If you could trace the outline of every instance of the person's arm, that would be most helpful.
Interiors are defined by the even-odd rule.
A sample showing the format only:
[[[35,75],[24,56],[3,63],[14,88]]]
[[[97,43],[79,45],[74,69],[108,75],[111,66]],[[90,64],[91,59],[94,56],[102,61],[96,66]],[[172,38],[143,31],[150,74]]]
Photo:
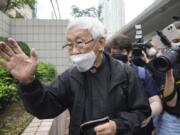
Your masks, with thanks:
[[[159,115],[162,111],[162,106],[160,98],[158,95],[157,95],[150,97],[149,100],[151,108],[152,111],[151,116],[152,117]]]
[[[141,122],[141,127],[143,127],[147,126],[151,119],[152,118],[160,114],[161,113],[163,108],[162,109],[162,104],[159,96],[157,95],[155,95],[149,98],[149,100],[150,106],[152,111],[151,116],[150,115],[147,119],[143,120],[142,124]]]
[[[148,70],[146,70],[146,78],[145,82],[146,80],[145,85],[147,86],[144,88],[148,91],[149,95],[148,98],[149,96],[149,101],[151,108],[152,111],[151,116],[152,117],[156,116],[160,114],[162,110],[162,105],[160,97],[158,95],[158,91],[159,89],[156,82],[152,77],[150,73],[149,74]]]
[[[163,94],[165,101],[163,102],[165,102],[167,106],[171,107],[175,107],[177,102],[177,92],[176,92],[174,87],[175,81],[173,74],[173,69],[171,69],[167,71],[166,74],[165,86],[164,89]]]
[[[159,96],[158,95],[158,89],[157,85],[155,81],[152,77],[148,70],[145,70],[145,76],[144,83],[145,89],[148,95],[149,99],[150,106],[152,111],[151,116],[144,120],[143,121],[141,124],[141,128],[142,127],[148,126],[147,125],[153,117],[159,115],[161,113],[162,109],[162,104]]]
[[[19,84],[19,88],[18,89],[21,97],[24,103],[25,107],[27,111],[40,119],[50,118],[54,118],[55,117],[64,111],[68,106],[67,89],[68,89],[65,84],[63,75],[60,75],[50,86],[46,86],[42,85],[40,81],[36,79],[31,83],[27,85]]]

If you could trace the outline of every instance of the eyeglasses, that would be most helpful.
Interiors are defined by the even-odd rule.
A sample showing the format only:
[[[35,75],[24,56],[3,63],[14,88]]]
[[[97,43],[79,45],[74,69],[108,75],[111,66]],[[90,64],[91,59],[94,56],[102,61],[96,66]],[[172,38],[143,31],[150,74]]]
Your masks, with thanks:
[[[78,49],[83,49],[89,47],[89,45],[87,45],[93,41],[95,40],[93,39],[91,39],[85,42],[81,41],[77,41],[75,44],[71,43],[68,43],[61,47],[63,48],[68,47],[69,50],[72,50],[74,46],[75,47]]]

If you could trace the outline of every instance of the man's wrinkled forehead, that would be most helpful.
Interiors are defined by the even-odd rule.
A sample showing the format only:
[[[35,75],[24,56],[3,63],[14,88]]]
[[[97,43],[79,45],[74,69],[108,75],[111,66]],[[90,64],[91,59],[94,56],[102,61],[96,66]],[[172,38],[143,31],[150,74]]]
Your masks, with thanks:
[[[86,29],[78,27],[71,27],[67,32],[67,39],[70,39],[68,40],[72,39],[76,38],[75,39],[79,38],[83,38],[91,35],[89,31]]]

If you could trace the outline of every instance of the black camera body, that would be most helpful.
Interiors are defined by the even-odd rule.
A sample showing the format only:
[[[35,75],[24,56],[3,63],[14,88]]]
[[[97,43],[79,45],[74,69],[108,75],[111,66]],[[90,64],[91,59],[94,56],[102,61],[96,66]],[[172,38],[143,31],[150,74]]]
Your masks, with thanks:
[[[142,52],[143,50],[146,54],[146,50],[151,47],[150,46],[148,43],[137,43],[139,42],[133,44],[132,52],[132,56],[139,57],[143,56]]]
[[[146,53],[147,48],[150,48],[150,46],[149,42],[145,43],[143,38],[141,25],[135,25],[136,33],[135,38],[135,42],[133,43],[132,50],[132,61],[135,65],[140,66],[144,66],[145,62],[143,62],[142,57],[143,57],[143,53],[142,52],[144,51]]]
[[[168,49],[160,56],[153,61],[153,64],[156,69],[162,72],[165,72],[171,68],[174,67],[175,64],[180,62],[180,44],[176,44],[178,45],[173,45],[172,47]]]
[[[177,37],[180,38],[180,33],[178,29],[180,28],[180,21],[171,24],[165,28],[161,31],[156,31],[157,33],[157,37],[158,35],[161,42],[165,48],[165,52],[160,56],[153,61],[153,64],[156,69],[162,72],[165,72],[171,68],[177,63],[180,62],[180,40],[176,41],[174,41]]]
[[[154,60],[153,61],[153,66],[158,70],[162,72],[165,72],[171,68],[175,66],[174,65],[180,62],[180,39],[176,39],[179,38],[180,38],[180,21],[175,21],[175,22],[171,24],[166,27],[161,31],[156,31],[157,33],[157,35],[153,37],[152,42],[156,45],[162,49],[163,48],[165,50],[162,55],[157,58]]]

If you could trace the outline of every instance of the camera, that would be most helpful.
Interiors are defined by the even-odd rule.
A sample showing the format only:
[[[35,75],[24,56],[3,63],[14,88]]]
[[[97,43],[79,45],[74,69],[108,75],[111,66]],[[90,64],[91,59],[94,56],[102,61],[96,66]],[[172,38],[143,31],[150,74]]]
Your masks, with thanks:
[[[171,24],[162,30],[162,33],[161,31],[157,31],[157,36],[159,36],[160,41],[162,45],[161,44],[162,48],[160,49],[164,48],[164,53],[155,59],[153,61],[153,66],[158,70],[162,72],[165,72],[171,68],[177,63],[180,62],[180,40],[178,41],[172,41],[175,40],[178,36],[180,39],[180,34],[178,30],[180,27],[180,23],[179,21],[172,24]],[[157,41],[156,43],[154,39],[155,44],[159,45]]]
[[[141,25],[139,24],[140,25],[135,25],[136,32],[135,37],[135,42],[133,43],[132,50],[132,61],[135,65],[140,66],[144,66],[145,62],[143,61],[141,57],[143,57],[143,51],[146,53],[147,48],[150,48],[150,43],[148,42],[145,43],[143,38],[142,29]]]
[[[154,60],[153,59],[153,64],[156,69],[162,72],[165,72],[171,68],[177,63],[180,62],[180,43],[175,45],[174,45],[163,53],[163,54]]]

